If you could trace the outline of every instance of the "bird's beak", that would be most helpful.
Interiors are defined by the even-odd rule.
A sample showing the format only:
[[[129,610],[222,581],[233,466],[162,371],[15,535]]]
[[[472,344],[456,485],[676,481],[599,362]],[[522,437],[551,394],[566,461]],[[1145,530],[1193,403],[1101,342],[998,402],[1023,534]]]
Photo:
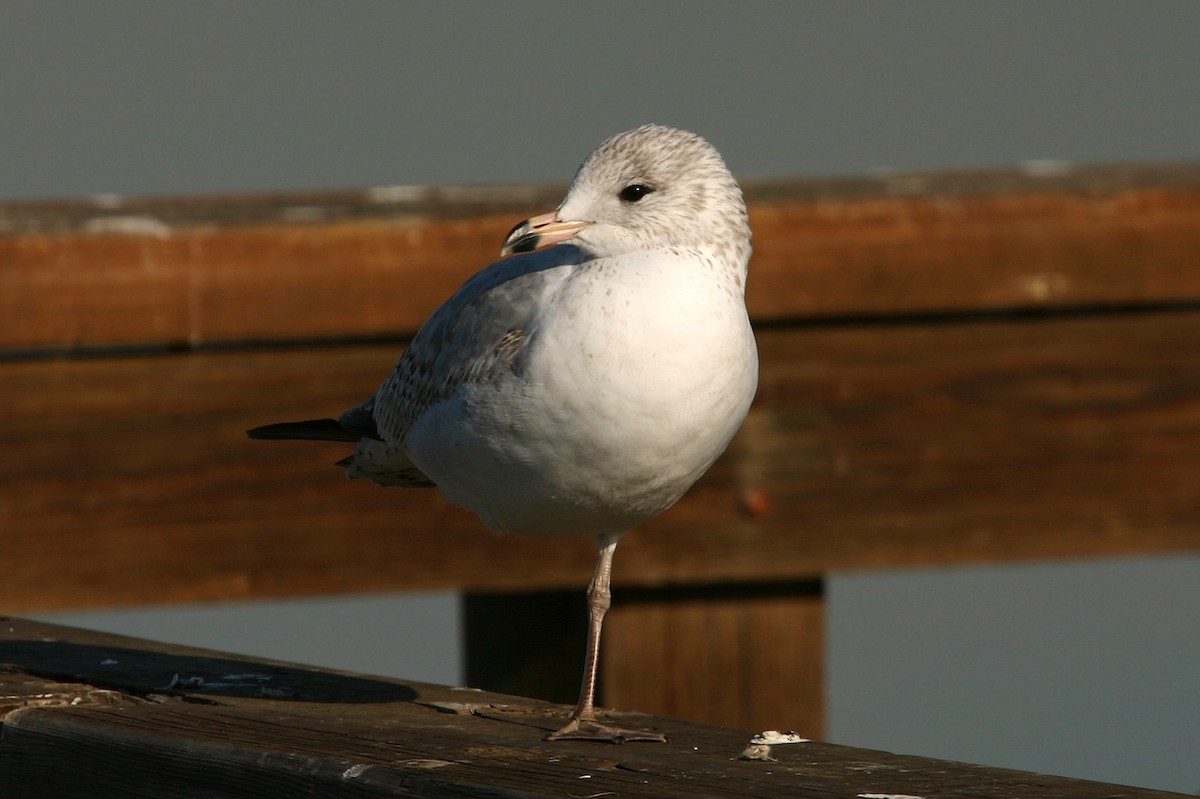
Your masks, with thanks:
[[[575,237],[578,232],[591,223],[579,221],[559,221],[556,211],[529,218],[515,226],[507,236],[501,249],[501,258],[515,254],[531,252],[561,243]]]

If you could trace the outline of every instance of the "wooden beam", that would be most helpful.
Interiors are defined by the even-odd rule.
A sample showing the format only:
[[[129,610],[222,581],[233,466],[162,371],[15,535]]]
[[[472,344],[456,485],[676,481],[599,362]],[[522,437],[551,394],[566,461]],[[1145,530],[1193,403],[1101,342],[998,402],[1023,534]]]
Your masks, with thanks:
[[[0,329],[0,349],[166,346],[409,335],[464,278],[496,258],[501,239],[517,219],[557,203],[562,187],[508,187],[489,189],[400,189],[320,194],[150,200],[103,198],[91,202],[0,204],[0,313],[9,322]],[[1101,305],[1150,305],[1200,301],[1200,272],[1193,267],[1200,247],[1200,166],[1077,168],[1052,177],[1005,171],[834,181],[796,181],[747,184],[756,247],[747,297],[755,320]]]
[[[1183,795],[808,742],[773,746],[758,760],[738,758],[750,742],[749,732],[621,713],[621,722],[665,730],[669,743],[619,746],[543,741],[544,735],[564,720],[568,708],[515,697],[305,667],[4,618],[0,630],[0,752],[0,794],[9,799],[64,797],[252,796],[261,799],[302,796],[343,797],[533,797],[613,794],[631,798],[761,796],[928,796],[985,799],[1033,796],[1061,799],[1166,799]]]
[[[1179,551],[1200,549],[1200,388],[1195,357],[1200,311],[763,329],[758,333],[763,365],[757,405],[727,454],[679,505],[621,542],[615,584],[645,586],[808,579],[839,569]],[[438,492],[390,490],[341,479],[332,465],[346,450],[337,444],[247,442],[243,430],[266,421],[336,413],[368,394],[391,367],[399,348],[391,345],[163,354],[151,356],[13,361],[2,365],[0,435],[8,456],[0,462],[0,524],[5,540],[0,605],[16,610],[421,588],[496,590],[579,589],[588,581],[594,555],[590,540],[547,542],[489,536],[471,514],[448,505]]]

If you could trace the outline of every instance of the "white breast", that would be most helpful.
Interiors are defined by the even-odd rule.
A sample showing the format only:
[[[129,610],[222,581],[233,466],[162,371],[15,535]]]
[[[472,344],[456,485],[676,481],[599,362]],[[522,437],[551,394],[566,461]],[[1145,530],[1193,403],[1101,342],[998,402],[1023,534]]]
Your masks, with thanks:
[[[657,251],[596,260],[572,270],[543,301],[527,332],[528,343],[500,380],[466,386],[416,419],[404,444],[410,459],[454,501],[476,512],[493,530],[545,537],[623,532],[672,505],[723,451],[747,413],[757,383],[757,355],[737,276],[719,267],[716,258]]]

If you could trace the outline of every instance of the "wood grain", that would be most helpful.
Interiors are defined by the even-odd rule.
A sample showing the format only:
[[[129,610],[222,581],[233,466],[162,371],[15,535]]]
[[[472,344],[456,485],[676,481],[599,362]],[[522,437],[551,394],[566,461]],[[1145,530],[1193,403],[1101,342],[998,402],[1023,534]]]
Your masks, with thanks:
[[[649,725],[667,732],[668,744],[612,746],[542,740],[566,716],[567,708],[519,698],[339,672],[166,645],[7,618],[0,625],[0,695],[0,792],[6,799],[211,796],[275,799],[279,797],[529,797],[599,795],[690,798],[803,796],[830,799],[877,794],[998,799],[1024,795],[1062,799],[1167,799],[1174,794],[810,742],[771,747],[772,762],[737,759],[750,740],[746,732],[643,716],[617,715],[623,723]],[[185,684],[167,689],[177,675]]]
[[[251,341],[296,341],[409,335],[466,276],[495,259],[501,239],[518,219],[556,204],[561,186],[452,190],[425,189],[221,198],[103,199],[93,202],[0,205],[0,315],[0,349],[180,346]],[[747,186],[756,247],[747,299],[757,321],[1093,305],[1153,305],[1200,301],[1200,166],[1080,168],[1049,178],[1010,171],[893,176],[879,179],[753,183]]]
[[[622,541],[615,576],[617,586],[806,580],[839,569],[1195,550],[1200,540],[1200,380],[1195,353],[1200,312],[1161,313],[761,329],[762,376],[756,407],[728,453],[678,506]],[[471,514],[449,506],[437,491],[386,490],[342,479],[332,465],[346,450],[335,444],[249,442],[242,431],[261,422],[336,413],[370,392],[398,354],[395,346],[360,346],[8,362],[0,386],[0,436],[10,456],[0,462],[0,527],[6,536],[0,606],[16,610],[423,588],[490,590],[580,589],[590,577],[594,549],[590,540],[543,542],[489,536]]]
[[[762,590],[815,584],[830,570],[1197,550],[1200,542],[1200,374],[1194,349],[1200,333],[1200,165],[992,171],[746,184],[756,242],[747,301],[759,328],[763,375],[754,409],[728,453],[678,506],[622,541],[603,666],[609,701],[738,726],[821,728],[821,604],[811,591],[764,596]],[[0,608],[37,610],[425,588],[458,588],[491,602],[490,615],[468,614],[507,631],[541,591],[581,593],[592,571],[592,542],[497,539],[435,491],[387,491],[341,480],[331,464],[346,453],[340,445],[249,442],[243,430],[262,423],[335,414],[368,395],[393,365],[403,341],[466,276],[490,260],[513,221],[554,206],[563,187],[386,188],[359,191],[200,198],[120,198],[0,205],[0,516]],[[73,710],[6,726],[3,744],[53,774],[70,746],[78,763],[105,764],[131,750],[160,752],[163,773],[201,751],[180,774],[195,782],[226,739],[175,739],[161,730],[194,723],[185,713],[120,733]],[[579,657],[561,658],[581,638],[572,620],[530,617],[540,638],[518,657],[506,636],[469,635],[477,658],[503,657],[503,677],[543,683],[547,668],[575,682]],[[233,779],[253,778],[270,752],[253,748],[263,727],[247,721]],[[437,795],[472,795],[461,783],[423,782],[410,770],[384,778]],[[323,728],[284,741],[297,752],[316,745]],[[301,791],[285,764],[269,778]],[[303,767],[341,785],[318,757]],[[525,795],[489,782],[486,795]]]

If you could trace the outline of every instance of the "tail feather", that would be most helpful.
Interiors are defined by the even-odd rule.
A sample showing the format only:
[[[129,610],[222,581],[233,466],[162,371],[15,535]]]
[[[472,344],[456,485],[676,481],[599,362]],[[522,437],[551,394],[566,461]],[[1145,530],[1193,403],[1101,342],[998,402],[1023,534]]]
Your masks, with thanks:
[[[380,486],[431,487],[435,484],[410,462],[401,450],[374,441],[373,430],[350,429],[345,425],[346,415],[342,421],[331,419],[321,419],[271,424],[247,430],[250,439],[275,440],[314,440],[348,442],[358,444],[354,454],[338,462],[337,465],[346,469],[348,477],[369,479]]]
[[[278,423],[257,427],[247,431],[247,436],[252,439],[273,440],[313,440],[336,441],[355,443],[362,439],[362,434],[348,430],[335,419],[317,419],[303,421]]]

